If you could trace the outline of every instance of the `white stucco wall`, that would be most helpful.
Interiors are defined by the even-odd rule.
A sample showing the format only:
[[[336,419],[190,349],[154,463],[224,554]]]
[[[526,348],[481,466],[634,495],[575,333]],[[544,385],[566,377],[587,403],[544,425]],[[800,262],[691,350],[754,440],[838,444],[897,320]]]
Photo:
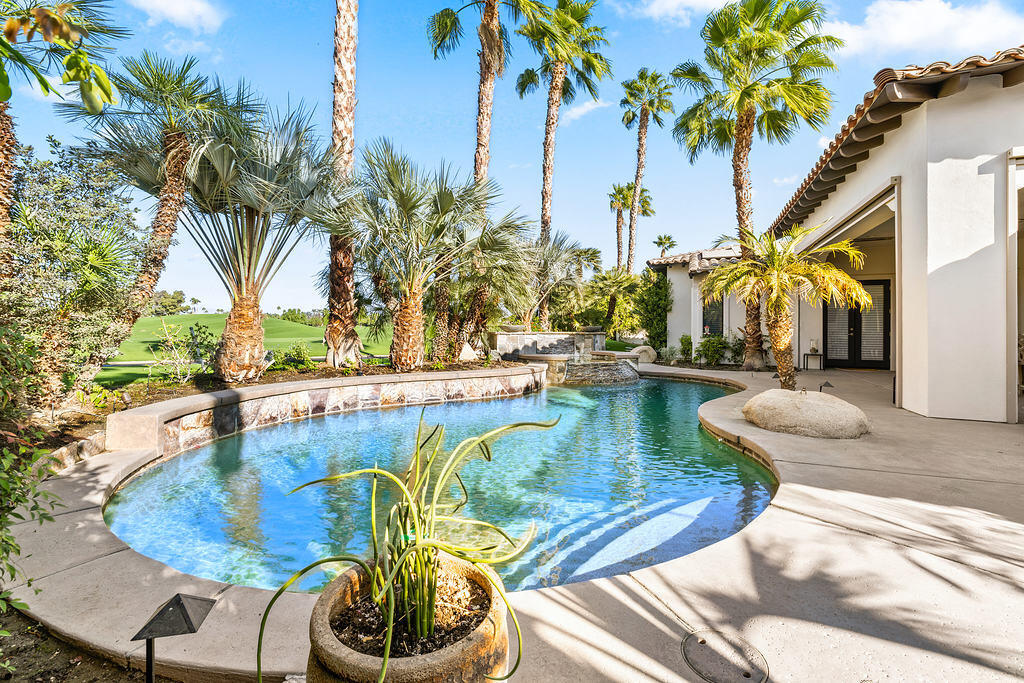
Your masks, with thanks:
[[[904,116],[902,128],[887,134],[884,145],[871,151],[870,155],[807,220],[806,224],[828,223],[849,213],[892,177],[900,175],[902,248],[899,312],[902,344],[901,362],[903,407],[928,416],[999,421],[1010,419],[1005,398],[1007,319],[1007,273],[1006,151],[1024,144],[1024,85],[1004,89],[998,75],[971,79],[966,92],[930,102]]]

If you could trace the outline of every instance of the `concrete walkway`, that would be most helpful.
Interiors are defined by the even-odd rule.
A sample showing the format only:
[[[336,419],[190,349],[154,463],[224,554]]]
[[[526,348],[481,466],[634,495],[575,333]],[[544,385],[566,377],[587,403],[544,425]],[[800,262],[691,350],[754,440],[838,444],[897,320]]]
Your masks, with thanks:
[[[641,365],[645,375],[741,382],[750,389],[703,404],[699,416],[714,433],[773,460],[782,481],[773,502],[752,524],[731,537],[682,558],[622,576],[511,594],[525,631],[527,655],[515,681],[700,681],[681,658],[680,641],[694,629],[711,628],[746,639],[766,657],[773,681],[877,681],[881,680],[974,681],[1019,680],[1024,674],[1024,432],[1022,426],[926,419],[891,407],[891,375],[871,372],[802,372],[799,383],[814,391],[827,378],[836,394],[862,407],[873,422],[874,432],[855,441],[825,441],[766,432],[743,421],[739,409],[751,394],[776,385],[767,373],[703,372]],[[69,503],[52,525],[19,525],[18,539],[31,555],[24,563],[43,592],[36,596],[24,586],[15,592],[32,604],[31,614],[59,635],[125,663],[141,665],[141,646],[127,641],[152,609],[176,590],[220,597],[200,636],[165,639],[157,647],[163,672],[186,681],[247,680],[254,665],[255,629],[270,592],[189,577],[134,552],[107,530],[99,510],[110,485],[154,456],[142,451],[117,451],[89,459],[49,485]],[[277,677],[304,668],[312,596],[291,594],[275,608],[266,658]]]
[[[815,391],[826,379],[836,386],[830,391],[862,407],[873,423],[873,433],[853,441],[826,441],[766,432],[744,421],[739,409],[753,393],[778,386],[768,373],[709,372],[640,365],[645,376],[725,378],[748,385],[751,389],[703,404],[700,417],[714,429],[772,457],[782,479],[779,491],[765,512],[737,534],[687,556],[621,577],[514,594],[512,599],[525,624],[527,648],[523,681],[659,681],[700,680],[681,658],[680,641],[692,629],[711,628],[742,637],[766,656],[772,681],[1006,681],[1024,678],[1024,426],[929,419],[892,407],[890,373],[843,371],[801,373],[799,385]]]

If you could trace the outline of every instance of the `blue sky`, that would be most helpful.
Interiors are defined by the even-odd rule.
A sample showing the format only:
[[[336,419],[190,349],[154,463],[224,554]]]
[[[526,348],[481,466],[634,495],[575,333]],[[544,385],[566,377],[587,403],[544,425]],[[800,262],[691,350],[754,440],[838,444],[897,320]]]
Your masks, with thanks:
[[[1024,1],[874,0],[870,2],[828,2],[831,32],[849,41],[838,57],[840,72],[826,80],[837,99],[830,124],[820,132],[805,129],[787,146],[770,146],[757,140],[751,157],[756,221],[763,226],[772,220],[813,165],[821,150],[870,87],[878,69],[992,53],[1024,41]],[[231,81],[244,76],[277,106],[301,102],[314,107],[322,134],[329,135],[334,1],[325,0],[113,0],[115,11],[134,36],[116,45],[119,54],[136,54],[145,48],[176,57],[189,53],[200,59],[203,70]],[[557,141],[553,207],[554,226],[603,251],[605,265],[615,265],[614,217],[608,210],[607,192],[612,184],[633,179],[637,135],[621,125],[621,84],[643,66],[666,72],[685,59],[701,57],[699,29],[708,10],[722,4],[713,0],[598,0],[595,23],[605,27],[611,43],[604,52],[613,62],[614,78],[602,82],[599,102],[581,98],[563,110]],[[356,133],[358,146],[385,135],[425,167],[445,160],[470,175],[475,138],[477,67],[472,13],[464,13],[470,26],[465,43],[446,59],[434,62],[425,37],[425,18],[446,5],[445,0],[363,0],[360,9]],[[638,265],[658,253],[651,243],[657,234],[670,233],[684,250],[703,247],[735,225],[729,160],[707,155],[691,166],[671,138],[669,121],[664,130],[651,128],[645,183],[652,193],[657,216],[639,222]],[[520,100],[514,93],[515,74],[537,61],[522,40],[516,39],[513,58],[496,89],[490,172],[503,188],[503,207],[539,219],[540,164],[545,102],[541,92]],[[263,303],[266,311],[295,306],[305,309],[323,306],[312,279],[325,260],[325,246],[311,241],[298,249],[270,287]],[[227,294],[189,237],[182,232],[159,286],[199,298],[211,310],[228,306]],[[68,142],[85,132],[55,117],[49,103],[25,86],[15,89],[12,105],[20,141],[45,150],[45,136],[51,133]],[[687,93],[676,93],[677,112],[693,101]]]

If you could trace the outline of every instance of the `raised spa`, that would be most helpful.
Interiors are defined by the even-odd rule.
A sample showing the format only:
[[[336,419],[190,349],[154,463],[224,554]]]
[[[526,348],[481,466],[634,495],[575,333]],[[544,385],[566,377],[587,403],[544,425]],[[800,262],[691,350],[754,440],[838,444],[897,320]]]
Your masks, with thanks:
[[[769,473],[700,429],[696,410],[702,402],[724,395],[727,390],[706,384],[645,380],[628,386],[567,388],[553,387],[526,397],[428,406],[423,419],[447,425],[449,448],[461,439],[510,422],[562,419],[553,430],[515,433],[498,441],[493,462],[473,461],[462,472],[472,499],[464,514],[521,534],[535,521],[538,535],[524,556],[499,568],[509,589],[535,588],[617,574],[678,557],[729,536],[753,520],[768,505],[774,483]],[[109,502],[103,514],[112,531],[137,551],[186,573],[252,587],[276,588],[294,571],[323,556],[345,552],[368,553],[369,480],[359,480],[287,494],[297,485],[321,477],[375,464],[400,472],[406,466],[422,408],[407,408],[355,411],[276,425],[232,436],[159,463],[128,482]],[[316,590],[328,579],[320,574],[308,577],[301,589]]]

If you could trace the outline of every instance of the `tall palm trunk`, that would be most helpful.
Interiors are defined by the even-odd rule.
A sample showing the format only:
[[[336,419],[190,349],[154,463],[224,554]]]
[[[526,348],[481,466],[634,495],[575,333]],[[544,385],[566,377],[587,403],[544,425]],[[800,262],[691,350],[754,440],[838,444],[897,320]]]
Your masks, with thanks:
[[[740,237],[753,234],[751,185],[749,167],[749,157],[755,125],[755,111],[753,107],[749,107],[740,113],[737,119],[733,152],[733,183],[736,201],[736,216]],[[760,369],[765,365],[761,327],[760,306],[759,302],[747,302],[745,306],[745,347],[743,369],[748,370]],[[745,259],[751,256],[748,248],[741,246],[741,256]]]
[[[538,305],[538,322],[541,331],[548,331],[550,327],[549,306],[549,301],[548,296],[545,295]]]
[[[628,241],[627,273],[632,273],[635,259],[635,247],[637,224],[637,219],[640,213],[640,199],[642,191],[642,181],[645,168],[646,143],[649,121],[649,109],[645,106],[641,108],[639,119],[638,133],[637,161],[633,194],[631,202]]]
[[[793,331],[791,315],[788,309],[776,312],[767,311],[766,322],[773,355],[775,356],[781,387],[788,390],[796,390],[796,376],[793,359],[792,344]]]
[[[350,177],[354,164],[354,144],[355,80],[358,18],[358,0],[337,0],[335,20],[332,143],[338,152],[336,172],[340,179]],[[351,238],[332,235],[330,239],[328,310],[329,314],[324,340],[327,347],[327,363],[333,367],[360,362],[361,345],[356,329],[358,310],[356,299],[354,245]]]
[[[252,293],[247,293],[235,299],[226,320],[224,330],[215,356],[214,365],[215,376],[225,381],[234,383],[243,382],[259,378],[269,365],[263,343],[264,335],[259,297]]]
[[[432,341],[430,357],[432,361],[441,361],[446,357],[450,340],[450,276],[447,272],[436,276],[433,285],[434,309],[434,333]]]
[[[481,47],[479,54],[480,71],[479,76],[476,148],[474,159],[474,177],[477,182],[486,182],[490,155],[489,148],[492,121],[493,99],[496,79],[503,69],[502,57],[504,48],[502,42],[498,0],[485,0],[479,32]]]
[[[616,209],[616,227],[617,249],[617,268],[621,268],[623,264],[623,237],[624,217],[622,207]]]
[[[390,362],[399,373],[414,370],[421,366],[423,359],[424,340],[423,317],[423,285],[418,283],[401,296],[394,322],[393,340],[391,345]]]
[[[567,65],[563,62],[555,62],[551,71],[543,148],[543,155],[540,241],[543,245],[549,242],[551,230],[551,208],[555,145],[555,138],[559,117],[559,111],[562,100],[562,93],[567,71]]]
[[[0,107],[0,284],[5,278],[13,276],[12,268],[13,260],[9,242],[11,221],[10,214],[13,203],[14,183],[14,169],[19,145],[14,130],[14,122],[8,111],[9,102],[1,102]]]

